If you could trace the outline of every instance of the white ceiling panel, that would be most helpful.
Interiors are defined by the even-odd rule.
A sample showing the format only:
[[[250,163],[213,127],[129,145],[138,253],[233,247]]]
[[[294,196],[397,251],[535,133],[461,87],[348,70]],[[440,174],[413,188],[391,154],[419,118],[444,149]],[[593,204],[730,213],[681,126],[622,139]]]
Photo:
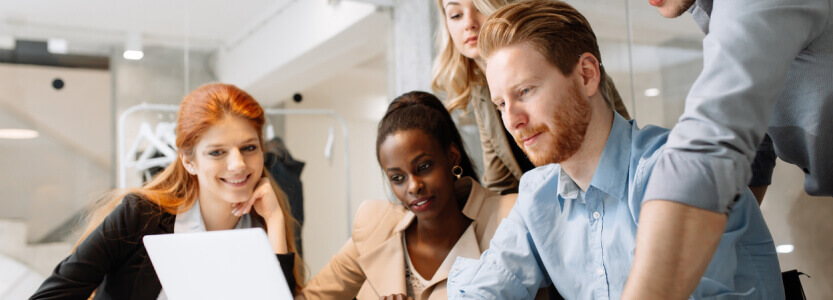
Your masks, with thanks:
[[[146,45],[163,44],[182,44],[187,36],[194,47],[209,47],[222,44],[231,39],[244,33],[263,19],[271,16],[293,0],[174,0],[113,1],[99,0],[35,0],[31,1],[0,1],[0,34],[12,35],[19,38],[42,39],[55,37],[79,40],[83,43],[94,40],[103,43],[116,43],[123,39],[123,35],[128,32],[138,32],[144,37]]]

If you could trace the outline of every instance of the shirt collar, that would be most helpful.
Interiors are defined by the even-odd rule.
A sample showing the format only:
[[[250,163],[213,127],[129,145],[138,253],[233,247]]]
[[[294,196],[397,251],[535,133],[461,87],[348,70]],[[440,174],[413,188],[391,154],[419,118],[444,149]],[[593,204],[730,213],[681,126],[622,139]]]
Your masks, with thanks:
[[[179,213],[175,216],[174,229],[174,233],[205,232],[207,231],[202,217],[198,198],[189,209]],[[260,227],[261,223],[251,216],[251,212],[240,217],[234,229]]]
[[[569,200],[577,199],[579,194],[579,188],[572,178],[561,168],[559,168],[558,185],[558,194],[562,199]]]
[[[620,200],[624,200],[629,169],[630,157],[632,124],[617,113],[614,113],[614,118],[611,129],[598,165],[590,184],[590,186],[600,190],[605,193]],[[558,186],[558,196],[564,200],[577,200],[583,203],[585,197],[579,197],[581,190],[574,181],[563,169],[559,167]]]
[[[609,136],[605,145],[604,149],[590,185],[617,199],[624,200],[629,176],[629,172],[631,145],[632,124],[617,113],[614,112],[614,117]]]
[[[688,10],[699,27],[704,34],[708,34],[709,32],[710,15],[712,10],[713,0],[697,0]]]
[[[201,216],[201,213],[199,205],[199,200],[197,199],[190,208],[183,212],[178,213],[176,216],[174,226],[174,233],[201,232],[205,232],[206,230],[204,222]]]

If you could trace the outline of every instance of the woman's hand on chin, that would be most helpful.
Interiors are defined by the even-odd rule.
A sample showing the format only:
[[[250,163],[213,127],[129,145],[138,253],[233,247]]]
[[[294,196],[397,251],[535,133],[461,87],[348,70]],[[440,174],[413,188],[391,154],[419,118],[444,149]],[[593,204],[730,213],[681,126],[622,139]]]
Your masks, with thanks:
[[[288,253],[288,245],[286,239],[285,221],[282,209],[278,202],[277,196],[267,177],[262,177],[256,186],[250,199],[244,202],[235,204],[233,212],[237,217],[250,212],[252,208],[265,220],[267,233],[269,239],[276,254],[284,254]]]
[[[258,182],[251,196],[247,201],[233,204],[232,207],[232,213],[236,216],[241,216],[250,212],[252,208],[262,217],[267,221],[271,220],[273,218],[278,218],[283,219],[283,213],[280,206],[275,192],[267,177],[263,177]]]

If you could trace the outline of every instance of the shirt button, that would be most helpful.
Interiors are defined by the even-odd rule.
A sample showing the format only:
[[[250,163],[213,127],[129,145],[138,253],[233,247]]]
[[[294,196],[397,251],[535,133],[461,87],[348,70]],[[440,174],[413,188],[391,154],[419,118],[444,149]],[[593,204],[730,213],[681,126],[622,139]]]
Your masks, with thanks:
[[[597,274],[600,275],[604,275],[605,273],[605,272],[604,268],[598,268],[597,270]]]
[[[599,219],[600,217],[601,216],[599,212],[598,211],[593,213],[593,218],[595,219]]]

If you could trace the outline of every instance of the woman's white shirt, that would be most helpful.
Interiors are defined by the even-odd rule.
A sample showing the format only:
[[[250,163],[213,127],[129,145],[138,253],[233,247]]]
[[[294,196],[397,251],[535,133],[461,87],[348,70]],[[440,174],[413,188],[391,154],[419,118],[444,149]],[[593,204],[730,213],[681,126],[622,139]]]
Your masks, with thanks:
[[[207,232],[201,213],[199,203],[199,199],[197,199],[191,207],[187,211],[180,213],[175,216],[174,231],[175,234],[180,233],[186,233]],[[257,222],[252,218],[251,213],[242,215],[235,227],[235,229],[248,228],[256,227],[258,222]],[[156,300],[168,300],[163,287]]]

